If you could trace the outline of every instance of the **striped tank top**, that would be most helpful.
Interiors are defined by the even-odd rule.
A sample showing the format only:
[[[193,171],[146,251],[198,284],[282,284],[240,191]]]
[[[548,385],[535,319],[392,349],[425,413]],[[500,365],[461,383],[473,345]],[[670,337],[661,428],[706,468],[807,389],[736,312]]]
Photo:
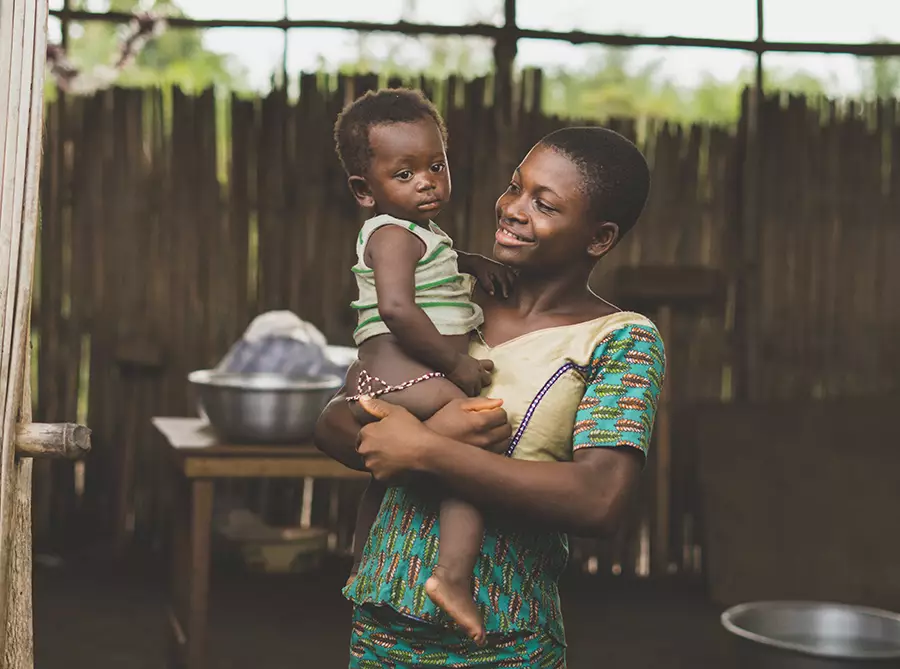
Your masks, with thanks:
[[[481,308],[471,300],[474,277],[459,272],[457,254],[454,250],[451,238],[431,221],[427,227],[387,215],[380,215],[367,220],[360,231],[357,241],[357,262],[352,269],[355,275],[360,297],[350,305],[358,313],[358,324],[354,332],[354,340],[357,345],[374,336],[391,332],[378,313],[374,271],[365,264],[365,250],[369,239],[374,231],[386,225],[396,225],[402,227],[422,240],[426,249],[417,265],[415,273],[415,301],[429,317],[442,335],[461,335],[470,333],[484,321]]]

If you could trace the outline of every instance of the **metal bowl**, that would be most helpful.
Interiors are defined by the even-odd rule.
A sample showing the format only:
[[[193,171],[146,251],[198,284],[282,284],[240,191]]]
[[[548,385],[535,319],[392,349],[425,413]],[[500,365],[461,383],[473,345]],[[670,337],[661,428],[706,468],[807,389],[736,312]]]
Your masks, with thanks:
[[[758,669],[849,669],[883,667],[900,667],[900,615],[881,610],[830,603],[806,602],[756,602],[735,606],[722,614],[721,621],[725,629],[737,638],[736,651],[740,666]]]
[[[316,421],[324,407],[343,383],[341,377],[332,375],[308,379],[292,379],[272,374],[236,374],[216,372],[212,370],[199,370],[190,374],[187,379],[198,389],[201,409],[206,415],[213,429],[223,438],[233,443],[298,443],[309,440],[313,433]]]

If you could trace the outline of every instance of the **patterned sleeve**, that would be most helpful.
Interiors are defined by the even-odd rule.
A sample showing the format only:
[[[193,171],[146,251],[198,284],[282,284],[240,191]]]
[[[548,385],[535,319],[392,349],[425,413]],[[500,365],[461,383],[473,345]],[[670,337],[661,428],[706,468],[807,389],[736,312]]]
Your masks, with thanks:
[[[618,448],[637,449],[645,462],[658,402],[665,375],[665,355],[663,342],[658,332],[650,326],[629,325],[616,330],[601,341],[595,350],[588,375],[586,391],[577,411],[573,440],[573,450],[588,448]]]

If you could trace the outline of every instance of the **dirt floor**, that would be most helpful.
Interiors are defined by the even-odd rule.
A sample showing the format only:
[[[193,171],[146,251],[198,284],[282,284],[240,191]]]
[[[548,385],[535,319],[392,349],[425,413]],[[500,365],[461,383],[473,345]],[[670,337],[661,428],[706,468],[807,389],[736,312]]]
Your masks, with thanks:
[[[157,566],[81,560],[52,567],[35,565],[35,619],[36,669],[164,669],[166,583]],[[562,595],[568,635],[570,669],[690,669],[728,667],[724,637],[718,625],[718,610],[693,589],[681,586],[580,577],[566,581]],[[338,593],[347,568],[341,562],[312,575],[261,576],[220,569],[213,577],[211,604],[211,635],[209,669],[336,669],[347,666],[347,648],[350,608]]]

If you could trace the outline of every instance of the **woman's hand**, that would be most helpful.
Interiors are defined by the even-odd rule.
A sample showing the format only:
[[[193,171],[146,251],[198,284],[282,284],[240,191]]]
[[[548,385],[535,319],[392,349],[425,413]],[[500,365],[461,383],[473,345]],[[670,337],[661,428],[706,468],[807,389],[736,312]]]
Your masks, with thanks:
[[[401,482],[405,476],[422,468],[422,460],[428,445],[437,435],[404,408],[365,396],[360,398],[359,405],[366,411],[378,420],[360,428],[357,450],[367,469],[377,481],[388,484],[395,484]]]
[[[367,397],[361,397],[358,404],[379,421],[365,426],[360,430],[357,450],[367,469],[377,481],[390,484],[401,482],[408,474],[427,469],[429,449],[447,447],[436,443],[441,437],[490,450],[502,451],[512,431],[502,406],[502,400],[479,398],[451,401],[424,424],[402,407]]]
[[[478,398],[452,400],[424,423],[427,427],[440,435],[484,449],[499,453],[504,452],[512,431],[506,412],[502,408],[502,399]]]

